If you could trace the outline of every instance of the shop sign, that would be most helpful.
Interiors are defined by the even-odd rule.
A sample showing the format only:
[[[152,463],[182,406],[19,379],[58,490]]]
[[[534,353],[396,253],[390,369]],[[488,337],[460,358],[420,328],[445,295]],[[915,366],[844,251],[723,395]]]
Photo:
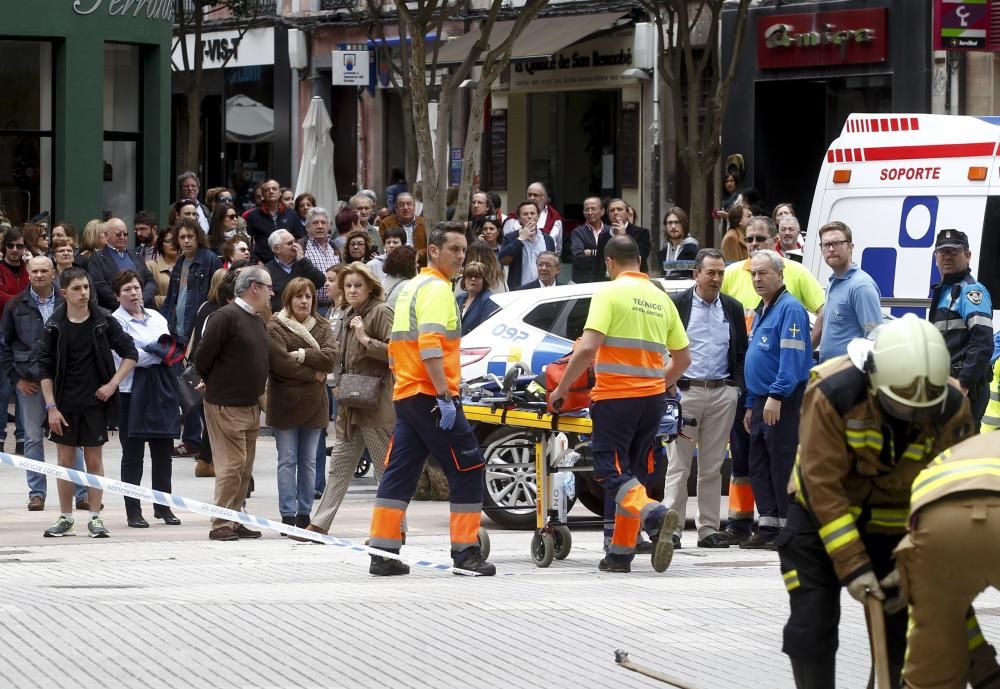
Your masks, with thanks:
[[[274,64],[274,37],[272,28],[246,30],[241,37],[240,31],[225,31],[203,34],[199,47],[203,57],[203,68],[207,69],[248,67]],[[173,66],[176,71],[184,71],[183,51],[186,47],[189,68],[194,69],[194,40],[190,35],[183,41],[175,40],[172,57]]]
[[[332,76],[332,84],[338,86],[368,86],[370,82],[370,59],[368,50],[334,50],[332,54],[331,68]]]
[[[991,10],[991,5],[984,0],[934,0],[934,50],[988,50]]]
[[[887,58],[887,8],[761,16],[757,20],[757,59],[759,69],[828,66],[885,62]]]
[[[144,17],[151,20],[157,20],[173,22],[175,14],[175,0],[74,0],[73,9],[76,14],[85,16],[94,14],[104,10],[109,16],[124,17]]]
[[[621,74],[633,65],[632,42],[632,32],[625,34],[597,39],[576,44],[548,57],[516,62],[511,67],[510,90],[535,90],[564,87],[585,88],[614,85],[631,81]]]

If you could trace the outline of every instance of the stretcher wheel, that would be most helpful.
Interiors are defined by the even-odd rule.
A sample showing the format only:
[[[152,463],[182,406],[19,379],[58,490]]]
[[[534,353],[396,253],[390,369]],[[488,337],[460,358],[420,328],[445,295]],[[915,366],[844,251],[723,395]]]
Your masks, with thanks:
[[[558,526],[553,528],[554,558],[558,560],[564,560],[569,556],[572,546],[572,536],[568,527],[562,526]]]
[[[491,544],[489,534],[485,528],[480,527],[478,530],[477,538],[481,551],[482,559],[487,560],[490,554]]]
[[[547,568],[552,562],[554,555],[554,539],[550,533],[539,534],[537,533],[533,535],[531,543],[531,557],[538,568]]]

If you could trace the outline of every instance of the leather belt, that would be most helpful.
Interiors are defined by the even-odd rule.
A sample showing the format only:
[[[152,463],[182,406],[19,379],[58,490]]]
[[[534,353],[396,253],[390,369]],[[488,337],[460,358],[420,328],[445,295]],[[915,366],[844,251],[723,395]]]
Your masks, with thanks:
[[[677,381],[678,387],[683,390],[693,387],[707,389],[713,389],[722,387],[728,384],[728,379],[705,380],[689,379],[681,379]]]

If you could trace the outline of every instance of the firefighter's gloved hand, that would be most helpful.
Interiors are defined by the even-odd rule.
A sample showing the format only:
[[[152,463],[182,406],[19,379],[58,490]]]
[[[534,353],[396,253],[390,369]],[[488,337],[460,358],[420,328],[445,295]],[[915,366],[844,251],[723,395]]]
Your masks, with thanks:
[[[436,398],[437,409],[440,413],[439,426],[442,430],[450,430],[454,425],[457,413],[454,399],[447,399],[440,397]]]
[[[848,593],[857,601],[864,604],[867,595],[871,595],[881,601],[885,601],[885,595],[880,586],[877,577],[873,572],[869,571],[857,577],[847,584]]]
[[[886,599],[883,605],[884,612],[888,615],[896,614],[905,608],[908,603],[900,586],[900,575],[898,570],[895,569],[879,582],[883,591],[890,591],[894,594]]]

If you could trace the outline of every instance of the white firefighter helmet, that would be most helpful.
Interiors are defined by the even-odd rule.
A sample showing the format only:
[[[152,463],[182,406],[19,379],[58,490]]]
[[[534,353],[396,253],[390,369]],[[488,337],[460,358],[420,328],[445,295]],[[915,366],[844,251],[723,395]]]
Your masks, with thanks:
[[[901,318],[891,321],[877,328],[872,335],[874,344],[868,356],[865,368],[869,376],[869,385],[887,411],[898,417],[912,419],[915,413],[932,410],[943,403],[947,395],[947,382],[950,370],[950,355],[940,332],[930,323],[912,314],[906,314]]]

